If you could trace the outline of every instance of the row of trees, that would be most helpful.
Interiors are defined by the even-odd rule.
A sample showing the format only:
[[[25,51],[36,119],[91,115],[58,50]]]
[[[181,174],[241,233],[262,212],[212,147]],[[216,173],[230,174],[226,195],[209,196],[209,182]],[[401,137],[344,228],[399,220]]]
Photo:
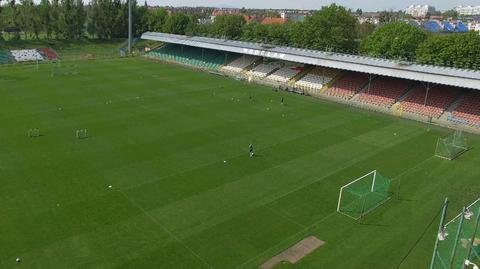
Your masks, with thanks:
[[[349,9],[334,4],[324,7],[302,22],[289,22],[285,24],[264,25],[257,22],[247,24],[243,16],[218,16],[213,24],[200,24],[196,15],[180,13],[169,14],[165,9],[149,9],[145,6],[140,6],[133,2],[133,29],[136,36],[147,31],[156,31],[177,34],[196,35],[259,42],[321,50],[328,50],[360,54],[369,56],[410,61],[417,61],[424,64],[432,64],[479,69],[480,57],[480,36],[474,33],[447,35],[431,35],[418,28],[402,22],[385,23],[376,29],[374,25],[367,23],[360,24]],[[91,0],[88,5],[84,5],[83,0],[43,0],[37,5],[31,0],[22,0],[18,3],[13,0],[2,7],[0,0],[0,28],[13,26],[21,29],[27,38],[32,37],[61,38],[70,39],[90,37],[99,38],[120,38],[127,37],[128,21],[128,4],[123,0]]]
[[[0,0],[0,28],[12,33],[10,38],[19,39],[22,32],[25,39],[34,38],[38,39],[43,38],[69,39],[94,38],[125,38],[128,34],[128,5],[126,1],[120,0],[91,0],[87,6],[82,0],[41,0],[39,4],[35,4],[32,0],[12,0],[4,5]],[[132,5],[134,35],[138,36],[142,33],[149,30],[158,31],[163,31],[163,26],[169,24],[174,29],[179,22],[175,21],[179,16],[169,16],[165,9],[150,10],[145,6],[140,6],[133,0]],[[0,30],[0,39],[2,38]]]
[[[333,5],[323,8],[312,16],[308,17],[305,22],[293,22],[282,25],[263,25],[259,23],[246,24],[244,16],[218,16],[213,24],[199,24],[197,16],[180,13],[169,14],[165,9],[149,9],[145,6],[140,6],[133,2],[133,29],[136,36],[146,31],[158,31],[177,34],[198,35],[265,42],[284,45],[292,45],[317,49],[324,49],[328,47],[335,49],[352,50],[356,48],[357,35],[355,29],[359,30],[363,36],[368,35],[365,31],[373,32],[373,26],[365,27],[360,27],[350,11],[341,6]],[[26,38],[40,38],[75,39],[87,37],[102,38],[118,38],[127,36],[128,10],[127,2],[123,0],[91,0],[87,6],[82,0],[43,0],[38,4],[34,4],[33,0],[12,0],[0,10],[0,28],[11,27],[20,29]],[[13,38],[21,38],[18,34],[13,34]]]
[[[207,36],[250,41],[262,42],[280,45],[294,46],[315,49],[329,49],[349,51],[355,51],[358,43],[358,38],[369,34],[374,31],[374,26],[370,24],[359,24],[351,12],[344,7],[333,4],[323,8],[307,18],[304,22],[289,22],[285,24],[280,24],[264,25],[257,22],[246,24],[245,20],[243,16],[218,16],[213,24],[201,25],[195,24],[191,17],[190,20],[191,23],[175,29],[174,33],[181,34]],[[189,20],[187,16],[178,14],[186,21]],[[167,31],[170,30],[167,26],[163,28]]]
[[[480,36],[477,32],[472,32],[460,34],[438,35],[429,35],[416,27],[403,23],[391,23],[382,26],[372,34],[363,40],[360,46],[360,53],[366,55],[376,57],[413,61],[423,64],[446,66],[461,68],[480,69]]]

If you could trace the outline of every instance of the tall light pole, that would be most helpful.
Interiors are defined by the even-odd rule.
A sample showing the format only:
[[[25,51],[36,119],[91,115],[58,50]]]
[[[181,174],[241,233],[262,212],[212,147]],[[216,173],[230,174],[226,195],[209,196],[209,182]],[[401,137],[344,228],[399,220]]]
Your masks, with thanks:
[[[131,54],[132,50],[132,18],[131,1],[133,0],[128,0],[128,54]]]

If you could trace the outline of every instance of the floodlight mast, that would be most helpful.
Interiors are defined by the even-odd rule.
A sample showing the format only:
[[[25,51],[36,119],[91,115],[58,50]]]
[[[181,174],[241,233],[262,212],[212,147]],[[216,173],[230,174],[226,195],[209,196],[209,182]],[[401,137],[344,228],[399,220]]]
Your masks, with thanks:
[[[464,264],[465,266],[465,268],[470,265],[474,265],[474,269],[479,269],[479,266],[473,263],[469,260],[468,259],[470,258],[472,250],[472,247],[476,237],[477,232],[479,228],[480,222],[480,207],[477,214],[476,222],[473,235],[471,241],[470,241],[468,250],[467,259]]]
[[[128,53],[131,54],[132,50],[132,18],[131,1],[133,0],[128,0]]]
[[[446,214],[448,207],[448,198],[446,198],[442,209],[441,218],[439,226],[438,233],[439,234],[441,233],[443,228],[444,228]],[[434,268],[435,260],[435,256],[436,258],[438,248],[439,240],[438,236],[437,236],[435,244],[431,262],[430,269],[436,269]]]
[[[464,262],[465,267],[472,265],[473,267],[473,269],[479,269],[479,266],[478,265],[474,263],[469,260],[465,260],[465,264]]]

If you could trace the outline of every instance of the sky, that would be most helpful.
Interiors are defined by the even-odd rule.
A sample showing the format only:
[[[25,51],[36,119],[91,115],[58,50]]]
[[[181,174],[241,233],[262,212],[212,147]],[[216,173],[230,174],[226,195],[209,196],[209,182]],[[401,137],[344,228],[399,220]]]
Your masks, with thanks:
[[[402,10],[412,4],[427,4],[435,6],[439,10],[448,10],[460,5],[480,5],[480,0],[335,0],[337,1],[329,0],[227,0],[147,0],[149,5],[174,6],[201,6],[224,7],[236,7],[259,8],[270,8],[281,9],[285,8],[302,9],[318,9],[324,5],[328,5],[333,2],[354,9],[361,8],[365,11],[392,10]],[[143,3],[143,0],[138,1]]]

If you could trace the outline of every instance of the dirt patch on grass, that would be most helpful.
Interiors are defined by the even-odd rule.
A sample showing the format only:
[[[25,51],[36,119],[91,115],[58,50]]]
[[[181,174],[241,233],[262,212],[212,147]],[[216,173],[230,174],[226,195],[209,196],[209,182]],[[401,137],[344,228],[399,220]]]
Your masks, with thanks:
[[[314,236],[309,236],[277,255],[273,257],[264,263],[258,268],[263,269],[269,269],[284,261],[289,263],[294,264],[312,252],[316,249],[325,244],[325,242],[320,240]]]

